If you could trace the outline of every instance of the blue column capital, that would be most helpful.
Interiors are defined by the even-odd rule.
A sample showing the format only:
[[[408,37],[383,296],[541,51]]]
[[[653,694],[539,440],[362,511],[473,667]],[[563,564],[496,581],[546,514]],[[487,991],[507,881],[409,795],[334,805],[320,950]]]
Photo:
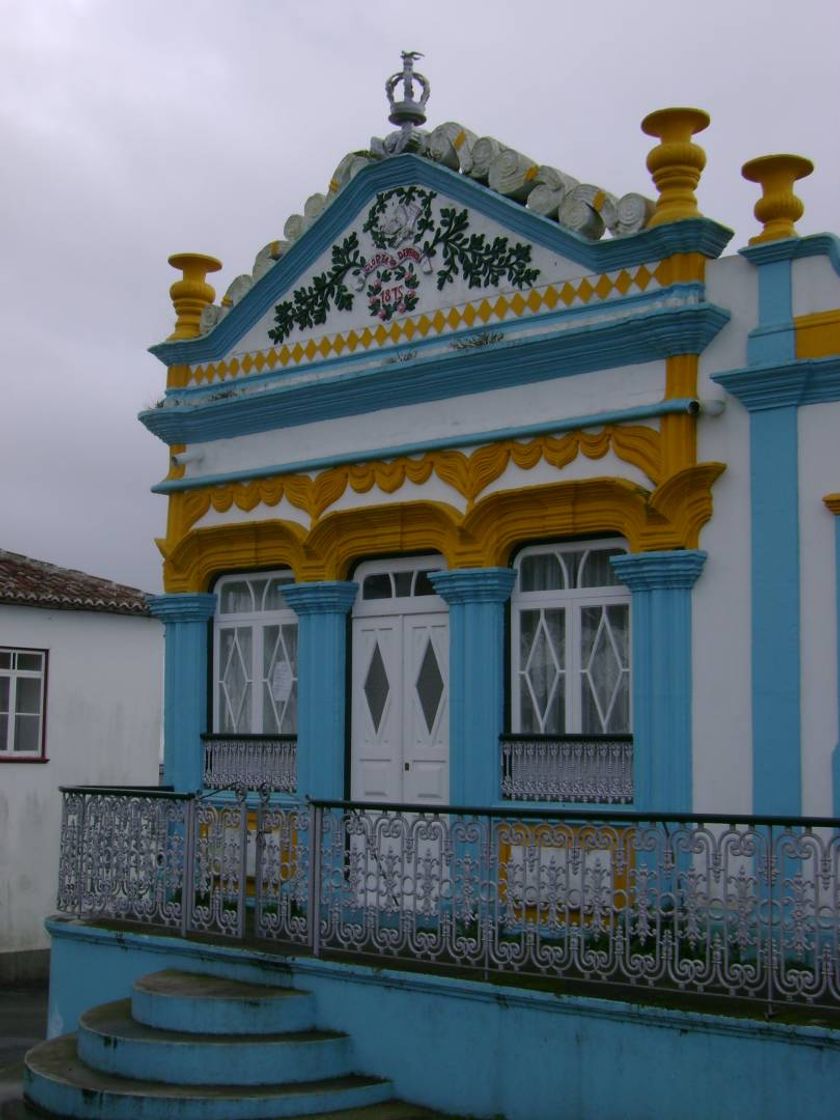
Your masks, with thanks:
[[[610,562],[619,577],[633,592],[672,589],[691,590],[702,571],[707,557],[705,550],[676,550],[627,554],[611,557]]]
[[[300,583],[284,586],[282,590],[286,602],[300,615],[333,614],[347,614],[355,601],[358,590],[358,584],[350,581],[331,581],[325,582]]]
[[[516,574],[511,568],[475,568],[433,572],[429,574],[429,578],[437,593],[450,605],[476,602],[503,603],[507,601],[513,588]]]
[[[211,593],[179,593],[148,597],[147,603],[151,614],[165,623],[176,622],[207,622],[214,614],[217,597]]]

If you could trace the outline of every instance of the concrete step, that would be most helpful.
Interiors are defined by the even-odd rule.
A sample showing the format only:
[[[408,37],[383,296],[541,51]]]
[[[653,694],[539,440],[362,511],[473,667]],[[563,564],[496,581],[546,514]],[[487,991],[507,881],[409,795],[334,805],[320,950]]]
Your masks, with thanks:
[[[77,1042],[78,1057],[86,1064],[102,1072],[143,1080],[158,1080],[170,1084],[229,1084],[233,1080],[239,1085],[264,1085],[285,1082],[302,1082],[343,1076],[352,1071],[351,1038],[339,1032],[313,1030],[273,1034],[200,1034],[163,1030],[135,1021],[131,1015],[131,1001],[126,999],[89,1010],[80,1019]]]
[[[315,1003],[311,994],[287,987],[272,987],[209,975],[171,970],[163,970],[140,978],[133,986],[131,997],[132,1017],[140,1023],[165,1030],[199,1034],[272,1034],[311,1030],[315,1025]]]
[[[392,1097],[393,1089],[390,1081],[356,1074],[301,1083],[261,1085],[166,1085],[159,1081],[128,1079],[90,1068],[78,1058],[75,1036],[68,1035],[42,1043],[26,1054],[24,1078],[24,1099],[50,1114],[74,1120],[275,1120],[315,1116],[332,1112],[346,1115],[347,1110],[385,1102]],[[232,1080],[238,1076],[235,1067],[229,1071]]]

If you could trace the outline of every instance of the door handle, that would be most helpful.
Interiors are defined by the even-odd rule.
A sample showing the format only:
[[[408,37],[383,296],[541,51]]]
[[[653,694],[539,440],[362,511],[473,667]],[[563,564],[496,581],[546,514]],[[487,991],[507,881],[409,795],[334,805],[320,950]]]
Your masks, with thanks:
[[[406,771],[406,772],[410,770],[410,763],[408,762],[404,762],[404,771]]]

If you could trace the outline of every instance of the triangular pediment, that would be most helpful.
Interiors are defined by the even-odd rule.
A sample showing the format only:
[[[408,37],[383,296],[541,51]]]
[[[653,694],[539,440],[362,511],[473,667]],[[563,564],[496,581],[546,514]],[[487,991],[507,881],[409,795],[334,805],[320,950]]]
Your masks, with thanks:
[[[201,338],[152,348],[163,361],[196,364],[263,354],[267,372],[337,360],[369,350],[417,344],[453,334],[491,331],[506,319],[561,312],[586,302],[599,284],[599,298],[618,298],[636,294],[631,274],[619,275],[629,263],[655,259],[661,234],[649,230],[628,238],[592,242],[465,176],[410,154],[364,167],[290,247],[253,282],[246,282],[234,307],[213,309],[218,318]]]

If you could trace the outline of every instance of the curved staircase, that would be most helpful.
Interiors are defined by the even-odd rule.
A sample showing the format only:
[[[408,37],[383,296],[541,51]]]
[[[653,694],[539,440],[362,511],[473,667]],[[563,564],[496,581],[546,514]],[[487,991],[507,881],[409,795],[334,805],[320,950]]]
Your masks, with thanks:
[[[442,1120],[439,1114],[394,1099],[392,1082],[354,1070],[352,1039],[343,1033],[318,1028],[313,994],[294,989],[257,985],[206,975],[167,970],[143,977],[134,984],[130,998],[90,1009],[81,1017],[77,1033],[49,1040],[30,1050],[25,1059],[24,1101],[4,1106],[3,1120],[29,1120],[33,1118],[73,1118],[77,1120],[275,1120],[307,1117],[313,1120]]]

